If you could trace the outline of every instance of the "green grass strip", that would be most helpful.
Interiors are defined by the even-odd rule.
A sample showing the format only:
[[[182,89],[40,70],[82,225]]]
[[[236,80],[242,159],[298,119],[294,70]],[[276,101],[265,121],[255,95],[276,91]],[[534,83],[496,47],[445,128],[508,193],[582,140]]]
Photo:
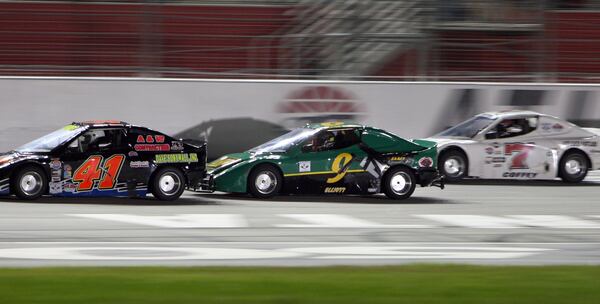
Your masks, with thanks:
[[[384,267],[331,267],[299,268],[237,267],[166,267],[88,268],[84,267],[62,268],[22,268],[0,269],[0,304],[32,303],[82,304],[107,303],[113,304],[124,303],[170,303],[174,304],[193,303],[205,304],[214,303],[344,303],[454,303],[461,304],[478,303],[529,303],[540,304],[563,303],[600,303],[600,266],[506,267],[498,266],[426,265],[409,265]]]

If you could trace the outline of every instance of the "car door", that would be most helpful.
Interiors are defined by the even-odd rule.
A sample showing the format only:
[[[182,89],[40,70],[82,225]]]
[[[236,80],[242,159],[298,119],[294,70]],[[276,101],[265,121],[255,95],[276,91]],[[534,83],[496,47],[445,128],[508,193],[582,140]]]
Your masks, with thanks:
[[[128,194],[127,178],[128,154],[131,149],[126,140],[126,131],[122,128],[92,128],[80,135],[71,142],[63,153],[62,192],[65,195],[90,196],[124,196]]]
[[[360,163],[366,154],[357,146],[360,140],[356,128],[342,128],[340,129],[334,129],[324,130],[316,134],[311,139],[304,143],[301,154],[297,157],[298,169],[300,176],[298,181],[299,189],[303,192],[318,194],[338,194],[361,193],[366,192],[366,183],[364,186],[359,183],[360,179],[357,179],[357,174],[364,173]]]
[[[527,116],[523,117],[511,118],[502,119],[491,129],[485,134],[485,138],[483,142],[483,152],[486,154],[484,158],[482,177],[486,178],[503,179],[538,179],[546,174],[550,171],[553,157],[552,152],[545,147],[538,145],[533,135],[537,131],[539,117],[535,116]]]

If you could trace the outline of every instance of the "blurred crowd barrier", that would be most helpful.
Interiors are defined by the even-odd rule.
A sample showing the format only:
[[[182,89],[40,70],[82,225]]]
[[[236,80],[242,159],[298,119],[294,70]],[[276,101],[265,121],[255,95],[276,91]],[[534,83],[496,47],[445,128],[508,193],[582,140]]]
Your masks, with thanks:
[[[236,78],[460,81],[567,82],[600,82],[600,0],[254,0],[170,1],[140,0],[131,1],[0,1],[0,75],[167,77],[190,78]]]

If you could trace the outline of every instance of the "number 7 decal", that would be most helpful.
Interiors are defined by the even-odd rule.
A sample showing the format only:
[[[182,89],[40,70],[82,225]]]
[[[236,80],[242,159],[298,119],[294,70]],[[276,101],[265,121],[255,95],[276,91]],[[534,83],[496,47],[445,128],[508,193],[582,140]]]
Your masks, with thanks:
[[[526,160],[528,156],[530,151],[533,150],[533,146],[528,144],[515,143],[505,144],[505,155],[511,155],[515,152],[519,152],[512,159],[510,163],[510,169],[529,169]]]
[[[77,191],[88,191],[93,189],[95,181],[101,180],[98,184],[98,189],[104,190],[107,189],[113,189],[116,184],[118,176],[122,168],[125,156],[121,154],[116,154],[103,161],[103,157],[99,155],[91,155],[74,173],[72,179],[73,181],[78,183]]]

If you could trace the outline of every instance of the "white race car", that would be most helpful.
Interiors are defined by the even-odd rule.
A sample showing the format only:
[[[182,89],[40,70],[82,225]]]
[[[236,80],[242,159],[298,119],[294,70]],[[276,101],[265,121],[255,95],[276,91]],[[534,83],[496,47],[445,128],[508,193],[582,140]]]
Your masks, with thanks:
[[[530,111],[508,111],[506,112],[492,112],[480,114],[440,133],[428,139],[438,143],[438,165],[440,173],[445,175],[447,181],[455,181],[468,177],[491,179],[526,179],[550,180],[559,177],[566,182],[580,182],[585,178],[589,170],[600,170],[600,129],[582,128],[555,117]]]

